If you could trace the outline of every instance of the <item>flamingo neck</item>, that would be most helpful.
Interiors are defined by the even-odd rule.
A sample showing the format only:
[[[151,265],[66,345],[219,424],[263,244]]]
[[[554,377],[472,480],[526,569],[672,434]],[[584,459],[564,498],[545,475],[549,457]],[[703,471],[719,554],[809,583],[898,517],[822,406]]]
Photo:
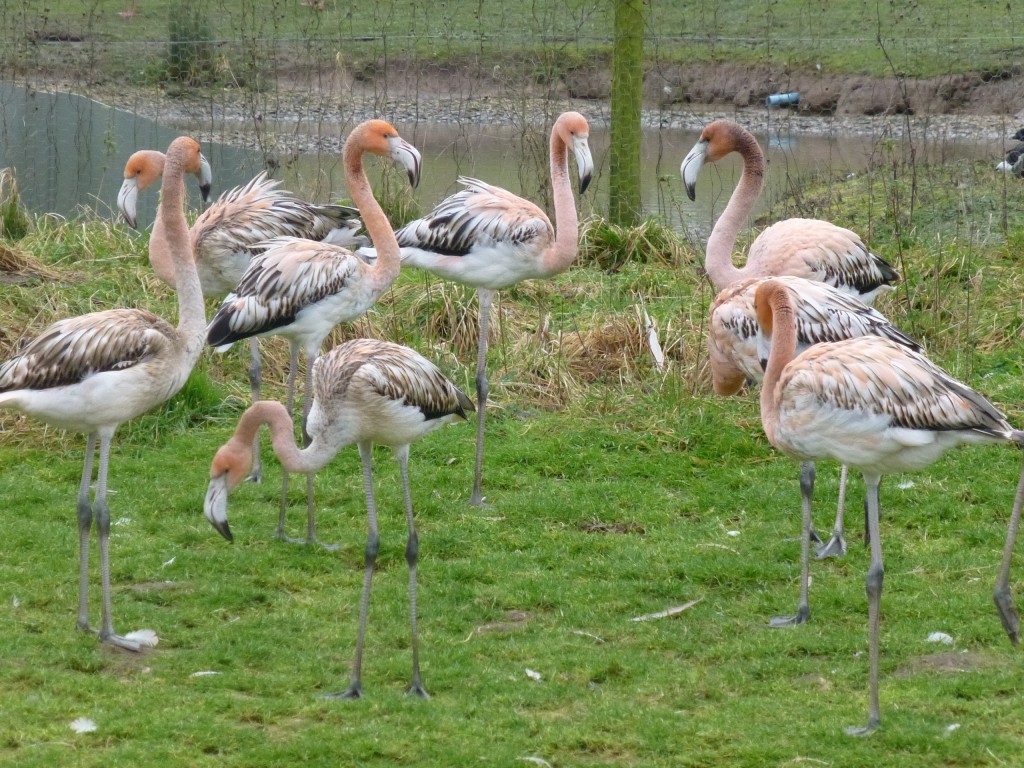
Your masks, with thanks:
[[[742,176],[725,209],[715,225],[707,243],[705,269],[716,290],[721,290],[737,280],[753,276],[747,266],[742,269],[735,267],[732,261],[732,254],[740,229],[753,209],[764,183],[765,164],[764,155],[753,136],[745,134],[735,136],[734,150],[743,156],[744,166]]]
[[[376,249],[377,259],[376,264],[367,270],[378,287],[382,290],[398,277],[400,266],[400,251],[398,241],[389,221],[373,194],[362,163],[363,149],[359,134],[351,135],[343,148],[343,161],[349,193],[359,211],[365,228]]]
[[[251,446],[258,431],[263,424],[267,424],[271,433],[273,450],[285,471],[297,473],[315,472],[327,464],[333,456],[325,447],[322,441],[315,435],[309,447],[300,450],[295,442],[294,423],[285,406],[276,401],[257,401],[243,413],[231,441],[243,449],[238,453],[251,461]]]
[[[771,312],[771,347],[760,394],[760,405],[762,424],[769,441],[775,446],[780,411],[781,397],[777,389],[783,370],[793,359],[796,353],[797,339],[796,320],[794,310],[787,291],[780,286],[778,290],[773,291],[768,302]]]
[[[552,129],[550,140],[550,174],[554,199],[555,227],[555,241],[543,257],[544,269],[547,275],[553,275],[566,271],[578,254],[579,226],[578,215],[570,181],[566,143],[559,137],[557,123]]]
[[[164,248],[163,257],[168,258],[173,266],[174,282],[177,291],[179,316],[178,327],[179,337],[183,340],[189,368],[194,365],[203,348],[206,328],[205,306],[194,260],[185,213],[184,162],[173,144],[167,158],[161,191],[161,195],[154,229],[162,234],[158,244],[158,257]]]
[[[163,282],[173,288],[176,286],[175,279],[174,262],[164,240],[163,223],[161,218],[157,217],[152,226],[149,247],[150,262],[154,271]],[[156,150],[140,150],[139,155],[145,155],[147,163],[151,165],[151,173],[153,177],[159,178],[163,176],[166,164],[166,157],[164,153]],[[144,188],[149,186],[148,181],[144,186],[140,183],[138,192],[142,192]]]

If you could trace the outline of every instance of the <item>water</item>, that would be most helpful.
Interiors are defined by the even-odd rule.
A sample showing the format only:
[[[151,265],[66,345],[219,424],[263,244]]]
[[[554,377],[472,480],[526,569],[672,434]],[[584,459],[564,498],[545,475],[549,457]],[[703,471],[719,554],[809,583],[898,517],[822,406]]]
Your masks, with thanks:
[[[70,218],[89,208],[101,217],[117,218],[116,197],[122,181],[124,162],[136,149],[163,149],[188,126],[166,125],[71,94],[41,92],[0,82],[0,103],[3,114],[0,130],[0,167],[14,168],[24,204],[35,213],[55,213]],[[537,175],[546,172],[546,136],[524,142],[517,128],[500,125],[453,125],[422,122],[396,128],[424,154],[423,176],[416,197],[425,211],[455,189],[458,175],[475,176],[536,199]],[[742,165],[735,154],[701,173],[696,204],[686,199],[679,175],[679,163],[697,139],[696,131],[665,129],[644,131],[642,192],[646,213],[659,216],[672,226],[706,234],[739,178]],[[836,178],[864,170],[878,150],[872,136],[814,136],[784,132],[785,120],[767,142],[768,177],[760,208],[769,210],[777,196],[813,174]],[[321,153],[289,159],[273,172],[287,188],[311,200],[323,202],[347,198],[340,156]],[[262,155],[253,150],[206,141],[202,145],[214,171],[214,195],[247,181],[266,165]],[[581,204],[583,214],[607,208],[608,131],[595,126],[590,137],[596,177]],[[1000,158],[1001,147],[983,142],[946,140],[939,146],[923,146],[927,157],[941,151],[943,158]],[[155,215],[156,193],[142,194],[138,205],[140,225],[146,227]],[[198,190],[190,184],[190,205],[199,206]],[[371,183],[379,180],[379,164],[370,163]]]

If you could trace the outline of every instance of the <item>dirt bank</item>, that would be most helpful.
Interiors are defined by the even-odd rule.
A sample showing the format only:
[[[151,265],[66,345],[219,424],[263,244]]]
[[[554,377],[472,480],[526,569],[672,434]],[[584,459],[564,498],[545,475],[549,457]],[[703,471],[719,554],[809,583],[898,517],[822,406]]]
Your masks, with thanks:
[[[137,87],[119,82],[72,83],[52,74],[29,77],[35,87],[69,90],[160,121],[212,126],[211,139],[244,144],[252,141],[252,127],[270,119],[279,127],[274,138],[278,150],[334,150],[337,139],[318,136],[316,131],[287,131],[287,125],[330,123],[343,126],[370,116],[384,115],[399,123],[418,122],[535,124],[568,107],[585,112],[595,125],[607,124],[611,73],[602,63],[577,69],[550,83],[529,82],[496,66],[488,71],[468,71],[456,76],[421,64],[405,66],[391,62],[385,91],[375,79],[342,69],[311,72],[295,69],[281,74],[273,89],[259,93],[240,88],[209,89]],[[715,116],[733,116],[760,132],[786,120],[786,130],[809,133],[876,134],[880,131],[928,130],[930,137],[987,140],[1006,139],[1024,124],[1024,73],[1012,70],[996,73],[968,73],[928,79],[851,77],[819,71],[792,72],[722,63],[664,67],[646,73],[644,123],[649,127],[697,129]],[[770,93],[799,93],[798,104],[769,110],[764,101]]]

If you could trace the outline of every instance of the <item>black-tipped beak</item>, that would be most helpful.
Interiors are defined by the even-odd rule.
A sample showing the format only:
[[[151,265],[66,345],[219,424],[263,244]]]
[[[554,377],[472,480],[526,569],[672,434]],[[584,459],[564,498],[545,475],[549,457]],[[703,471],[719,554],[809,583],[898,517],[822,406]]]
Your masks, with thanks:
[[[695,201],[697,179],[702,166],[705,160],[708,142],[701,140],[693,147],[681,163],[680,172],[687,195],[691,201]]]

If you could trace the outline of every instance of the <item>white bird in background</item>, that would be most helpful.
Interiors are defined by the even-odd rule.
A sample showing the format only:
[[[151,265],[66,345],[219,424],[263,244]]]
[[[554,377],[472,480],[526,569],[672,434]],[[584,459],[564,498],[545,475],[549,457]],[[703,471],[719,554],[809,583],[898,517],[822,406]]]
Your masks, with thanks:
[[[1020,177],[1024,177],[1024,129],[1020,129],[1013,135],[1012,139],[1018,142],[1008,150],[1005,154],[1004,160],[997,164],[996,169],[1013,174]]]
[[[581,194],[587,189],[594,168],[589,143],[589,127],[585,118],[577,112],[564,112],[553,124],[550,136],[550,172],[554,202],[555,228],[540,207],[506,190],[472,178],[459,178],[464,188],[442,201],[434,210],[422,218],[409,223],[396,233],[404,263],[429,271],[441,277],[476,288],[479,305],[479,330],[476,378],[478,420],[474,485],[470,503],[477,507],[483,503],[482,484],[483,443],[488,384],[486,366],[490,310],[495,292],[527,279],[551,277],[567,270],[578,253],[578,215],[569,178],[568,149],[574,151]]]
[[[869,304],[879,295],[891,289],[900,276],[892,266],[869,250],[854,232],[823,220],[794,218],[777,222],[761,232],[750,246],[745,266],[737,269],[732,262],[732,251],[741,227],[753,209],[763,187],[765,171],[764,155],[754,136],[742,126],[732,120],[716,120],[704,128],[697,142],[682,162],[680,170],[688,196],[695,201],[697,179],[703,164],[716,162],[732,152],[737,152],[743,157],[744,167],[741,179],[713,229],[706,246],[705,269],[717,292],[739,279],[780,275],[792,275],[826,283]]]
[[[358,698],[362,695],[361,666],[371,582],[379,544],[377,515],[372,474],[372,447],[375,442],[393,447],[399,463],[403,485],[408,531],[406,558],[409,565],[413,671],[409,692],[427,698],[420,675],[417,634],[416,579],[418,548],[408,475],[409,444],[445,424],[466,417],[466,412],[475,410],[472,401],[431,363],[412,349],[385,341],[358,339],[344,343],[321,356],[313,363],[314,397],[308,418],[309,444],[304,450],[297,449],[290,412],[274,400],[257,402],[243,414],[232,438],[218,450],[211,467],[211,477],[204,505],[205,515],[221,534],[232,541],[227,519],[227,497],[249,471],[251,440],[262,424],[270,425],[275,452],[286,471],[314,473],[328,464],[343,447],[358,443],[363,469],[369,529],[356,649],[350,687],[328,698]]]
[[[279,236],[301,237],[349,247],[365,244],[366,238],[356,234],[362,225],[357,209],[348,206],[308,203],[279,188],[280,180],[269,179],[264,171],[245,184],[224,193],[197,217],[189,233],[204,296],[221,299],[236,287],[261,243]],[[123,183],[118,196],[118,206],[130,226],[137,227],[137,196],[162,176],[165,159],[163,153],[152,150],[140,150],[132,155],[126,163]],[[249,376],[252,402],[259,400],[262,374],[262,365],[256,337],[250,340]],[[173,263],[158,253],[150,258],[154,273],[172,288],[175,284]],[[212,176],[209,165],[203,158],[200,185],[204,201],[208,200]],[[259,443],[253,445],[254,457],[253,480],[258,482],[262,476]],[[160,223],[155,221],[150,240],[161,240]]]
[[[753,299],[757,288],[768,279],[775,279],[789,291],[796,315],[798,353],[814,344],[868,335],[882,336],[917,352],[923,352],[922,347],[889,322],[881,313],[853,297],[823,283],[790,276],[782,276],[775,278],[749,278],[732,283],[717,295],[710,308],[708,342],[713,386],[717,395],[728,396],[737,393],[746,381],[760,382],[764,375],[756,344],[758,326]],[[846,546],[843,534],[843,507],[847,473],[844,465],[840,486],[840,499],[834,528],[830,541],[818,550],[818,559],[845,554]],[[815,469],[812,461],[802,467],[801,482],[809,498],[813,488]],[[804,605],[795,620],[799,623],[807,620],[809,613]],[[812,527],[812,539],[819,541]]]
[[[377,246],[377,258],[371,266],[344,247],[307,239],[283,237],[265,242],[265,251],[253,258],[233,291],[227,296],[210,323],[206,340],[211,346],[226,348],[238,340],[275,335],[287,338],[291,346],[291,362],[288,380],[288,410],[292,410],[299,349],[306,354],[304,416],[311,405],[312,364],[329,332],[340,323],[361,318],[398,276],[400,267],[399,246],[390,223],[374,197],[362,163],[362,155],[367,152],[394,159],[405,167],[413,187],[419,182],[421,156],[415,148],[401,138],[395,128],[383,120],[369,120],[357,126],[348,137],[342,153],[349,192],[365,223],[365,228]],[[307,477],[307,545],[316,542],[311,475]],[[283,482],[277,537],[285,540],[285,518],[287,502],[287,474]]]
[[[111,438],[120,424],[168,400],[182,388],[203,348],[205,321],[204,303],[189,244],[184,208],[184,173],[199,173],[202,161],[198,142],[184,136],[173,141],[167,152],[164,187],[157,215],[162,238],[150,241],[150,251],[174,265],[180,320],[176,328],[152,313],[141,309],[113,309],[58,321],[26,345],[18,356],[0,366],[0,408],[13,408],[53,426],[87,434],[86,451],[77,504],[80,550],[78,628],[90,631],[88,615],[88,570],[90,530],[94,514],[100,550],[102,589],[102,623],[98,634],[101,641],[137,652],[141,641],[115,634],[112,620],[108,545],[110,517],[106,496]],[[100,454],[94,501],[90,501],[93,461],[98,440]]]
[[[786,455],[801,461],[836,460],[862,472],[867,486],[868,532],[872,557],[866,580],[869,609],[870,701],[867,727],[847,729],[850,734],[868,734],[881,724],[878,695],[878,637],[883,568],[879,521],[879,485],[882,474],[918,470],[932,464],[947,450],[961,445],[1009,442],[1024,448],[1024,432],[1013,429],[1005,418],[986,398],[954,379],[922,355],[883,337],[868,336],[816,345],[796,356],[798,338],[795,311],[789,290],[779,281],[767,280],[758,287],[755,295],[762,359],[767,352],[767,365],[760,395],[762,425],[771,444]],[[1019,633],[1019,618],[1008,587],[1009,568],[1024,499],[1024,466],[1022,470],[994,596],[1004,629],[1015,644]],[[803,549],[809,548],[810,505],[805,499]]]

